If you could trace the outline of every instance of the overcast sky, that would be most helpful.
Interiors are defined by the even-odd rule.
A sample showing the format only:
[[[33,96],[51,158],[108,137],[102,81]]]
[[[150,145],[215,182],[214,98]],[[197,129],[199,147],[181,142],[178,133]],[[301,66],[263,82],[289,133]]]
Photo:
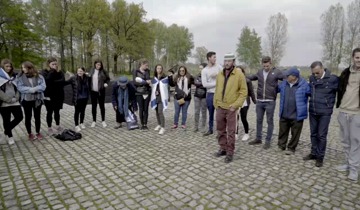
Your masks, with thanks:
[[[128,0],[128,2],[142,3],[147,13],[147,19],[159,19],[168,25],[174,23],[188,27],[194,36],[194,46],[204,46],[209,50],[217,52],[218,59],[222,59],[223,55],[228,52],[235,52],[237,43],[242,29],[245,25],[255,29],[259,35],[265,38],[265,30],[268,17],[279,12],[285,13],[288,20],[288,29],[289,39],[286,48],[286,52],[281,62],[281,65],[291,66],[292,65],[308,65],[315,60],[321,60],[322,50],[321,43],[320,20],[320,15],[331,5],[340,2],[346,7],[352,0],[260,0],[156,0]]]

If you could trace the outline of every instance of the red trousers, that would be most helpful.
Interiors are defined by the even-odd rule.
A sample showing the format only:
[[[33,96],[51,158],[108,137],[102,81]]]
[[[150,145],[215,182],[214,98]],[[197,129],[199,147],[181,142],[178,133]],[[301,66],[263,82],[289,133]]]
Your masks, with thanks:
[[[237,111],[232,111],[220,108],[219,107],[216,111],[216,120],[218,136],[218,142],[222,151],[226,151],[227,155],[232,155],[234,154],[235,146],[235,138],[237,123]]]

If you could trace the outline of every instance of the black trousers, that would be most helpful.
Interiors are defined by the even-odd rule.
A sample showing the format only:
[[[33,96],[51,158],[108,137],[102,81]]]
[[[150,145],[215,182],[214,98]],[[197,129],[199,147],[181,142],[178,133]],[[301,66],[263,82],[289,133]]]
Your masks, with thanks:
[[[247,120],[247,115],[249,107],[250,106],[247,106],[240,109],[240,114],[238,114],[237,118],[237,122],[238,122],[240,118],[241,118],[241,119],[244,129],[245,134],[248,134],[249,132],[249,124]],[[236,135],[237,134],[238,134],[239,125],[237,125]]]
[[[284,149],[288,148],[288,150],[295,151],[297,146],[299,142],[300,137],[303,125],[303,119],[302,121],[290,120],[282,118],[281,117],[279,124],[279,131],[278,144],[279,148]],[[288,141],[289,133],[291,130],[291,138],[289,142]]]
[[[97,109],[97,105],[99,102],[99,106],[100,108],[102,121],[105,121],[105,91],[98,92],[92,91],[91,92],[90,96],[91,95],[92,113],[93,121],[96,122]]]
[[[40,105],[36,107],[35,105],[35,101],[23,101],[22,103],[24,111],[25,117],[25,126],[28,133],[29,134],[33,133],[32,132],[31,127],[31,122],[32,114],[34,114],[35,124],[36,133],[38,133],[40,132],[41,122],[41,109],[42,105]]]
[[[19,106],[16,106],[2,107],[0,110],[1,115],[3,119],[4,133],[7,136],[11,138],[12,137],[13,137],[12,131],[23,119],[23,114],[21,108],[21,106],[17,105]],[[14,119],[12,121],[11,119],[11,115],[13,115]]]
[[[140,120],[142,125],[147,125],[148,119],[148,115],[150,99],[150,95],[149,94],[145,100],[143,96],[144,95],[137,95],[136,98],[139,108],[139,114]]]
[[[53,118],[52,117],[54,113],[54,118],[56,125],[60,125],[60,110],[59,108],[55,108],[50,100],[44,100],[44,102],[47,112],[46,118],[48,127],[52,127],[52,122]]]
[[[82,124],[84,122],[85,112],[88,100],[88,98],[84,98],[86,99],[78,99],[76,103],[75,108],[74,118],[75,126],[78,126],[79,124],[79,116],[80,118],[80,124]]]

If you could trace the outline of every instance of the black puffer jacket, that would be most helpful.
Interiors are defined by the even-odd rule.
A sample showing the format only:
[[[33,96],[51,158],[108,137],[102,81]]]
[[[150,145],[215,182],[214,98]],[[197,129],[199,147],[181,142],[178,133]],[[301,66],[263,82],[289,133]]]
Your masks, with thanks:
[[[71,84],[72,88],[72,101],[75,106],[80,95],[87,95],[87,98],[89,98],[90,92],[90,77],[84,74],[82,78],[80,76],[76,75],[71,77],[68,81]]]
[[[133,83],[136,89],[136,95],[147,95],[151,94],[151,86],[145,81],[150,80],[151,80],[150,76],[150,72],[148,69],[144,71],[144,73],[139,70],[134,70],[133,73]],[[136,82],[136,77],[139,77],[144,80],[142,83]]]
[[[326,71],[323,79],[316,79],[314,75],[311,75],[310,77],[311,97],[309,103],[309,112],[310,114],[319,115],[331,115],[333,112],[333,108],[335,104],[336,99],[336,95],[338,88],[338,82],[339,80],[337,76],[331,74],[331,72],[327,70],[324,71]]]

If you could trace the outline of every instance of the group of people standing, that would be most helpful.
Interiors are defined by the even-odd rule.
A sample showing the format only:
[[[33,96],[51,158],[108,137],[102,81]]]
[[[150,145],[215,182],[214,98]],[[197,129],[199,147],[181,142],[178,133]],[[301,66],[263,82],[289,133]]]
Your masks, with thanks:
[[[325,155],[329,125],[335,104],[340,111],[338,118],[341,137],[345,152],[345,163],[335,168],[340,171],[349,172],[348,178],[357,182],[360,163],[360,47],[352,51],[353,64],[344,70],[339,77],[327,70],[320,61],[315,61],[310,66],[312,73],[308,81],[300,76],[300,71],[294,67],[284,72],[277,69],[272,65],[271,58],[267,56],[262,58],[262,68],[255,75],[247,75],[243,67],[235,65],[236,55],[229,53],[224,56],[224,68],[217,64],[215,52],[207,52],[207,63],[200,64],[198,73],[195,77],[190,74],[185,66],[180,66],[177,71],[166,74],[162,65],[156,64],[152,78],[149,68],[149,62],[145,60],[141,61],[138,69],[134,70],[131,81],[124,75],[114,82],[112,89],[112,104],[116,114],[116,129],[120,128],[129,116],[139,110],[140,130],[148,130],[149,107],[156,111],[157,125],[154,129],[161,134],[165,134],[165,122],[164,111],[168,108],[169,98],[169,86],[175,87],[174,100],[174,120],[171,129],[187,128],[187,116],[192,96],[191,86],[195,86],[194,100],[195,112],[194,132],[202,131],[205,137],[214,134],[214,121],[216,120],[217,137],[220,148],[215,154],[216,157],[226,156],[224,161],[229,164],[233,159],[240,118],[244,128],[243,142],[250,139],[247,115],[251,101],[256,105],[256,137],[248,144],[257,145],[264,143],[262,138],[264,117],[266,113],[267,132],[263,149],[268,150],[271,146],[274,124],[274,114],[278,92],[280,96],[278,148],[287,155],[294,154],[298,145],[304,121],[309,115],[311,135],[311,151],[303,160],[316,160],[315,166],[322,167]],[[85,128],[84,121],[86,105],[91,97],[93,122],[90,127],[96,127],[97,104],[100,105],[102,126],[106,128],[105,115],[105,92],[110,79],[101,61],[97,60],[88,75],[83,68],[77,68],[77,74],[66,81],[63,72],[58,69],[56,58],[48,58],[48,68],[39,73],[31,62],[23,62],[20,73],[16,74],[9,59],[2,59],[0,73],[0,112],[3,118],[4,132],[10,144],[14,144],[12,131],[23,119],[22,105],[25,116],[25,125],[30,140],[41,139],[40,126],[41,106],[45,105],[47,112],[46,117],[49,135],[62,130],[60,115],[64,99],[64,86],[72,84],[73,94],[75,131],[79,132]],[[35,119],[35,134],[31,128],[31,120],[33,114]],[[255,96],[252,81],[257,81],[257,95]],[[51,125],[54,117],[55,126]],[[181,124],[179,124],[181,113]]]
[[[254,75],[242,76],[237,75],[242,71],[234,66],[235,56],[231,54],[225,55],[225,68],[216,76],[216,83],[214,103],[217,112],[216,117],[220,150],[215,154],[217,158],[226,155],[225,162],[232,162],[235,145],[235,126],[237,121],[235,116],[241,106],[247,105],[249,100],[245,100],[251,92],[245,80],[258,81],[256,105],[256,114],[257,122],[255,139],[249,142],[250,146],[262,144],[263,120],[266,113],[268,127],[263,149],[268,150],[271,146],[274,124],[273,120],[276,104],[277,94],[280,93],[279,126],[278,145],[279,151],[285,151],[285,155],[294,155],[298,145],[304,121],[309,115],[311,136],[311,152],[303,158],[304,161],[315,160],[315,167],[322,167],[326,150],[328,131],[335,103],[340,112],[338,118],[340,126],[340,138],[344,146],[345,156],[344,164],[336,167],[337,171],[348,172],[348,180],[358,181],[358,172],[360,165],[360,48],[355,48],[352,53],[352,65],[344,70],[339,77],[331,74],[330,70],[326,69],[320,61],[313,62],[310,66],[312,73],[308,81],[300,76],[300,71],[294,67],[283,72],[272,66],[270,57],[262,57],[263,68]],[[292,136],[289,141],[290,131]]]
[[[75,108],[74,120],[75,122],[75,128],[78,132],[85,128],[84,123],[85,109],[90,96],[92,103],[93,122],[91,127],[95,127],[96,123],[96,109],[98,101],[100,106],[102,119],[102,125],[106,128],[105,117],[105,89],[109,80],[107,73],[103,69],[101,61],[95,61],[94,68],[88,77],[85,73],[85,69],[80,67],[77,71],[77,75],[66,81],[63,72],[59,70],[56,58],[50,57],[47,61],[47,68],[39,72],[31,62],[27,61],[22,63],[20,73],[17,74],[14,70],[12,62],[8,59],[1,60],[0,77],[0,98],[1,104],[0,111],[3,119],[4,133],[10,146],[15,143],[13,138],[12,131],[23,119],[25,114],[25,125],[28,135],[29,140],[42,140],[43,136],[40,131],[41,127],[41,113],[42,105],[45,105],[47,113],[46,118],[48,129],[48,134],[51,135],[61,132],[63,129],[60,124],[60,111],[63,107],[64,97],[64,86],[71,84],[73,87],[73,101]],[[33,115],[35,122],[35,134],[32,130],[31,122]],[[55,126],[53,126],[53,118],[55,122]],[[24,112],[20,109],[23,107]]]

